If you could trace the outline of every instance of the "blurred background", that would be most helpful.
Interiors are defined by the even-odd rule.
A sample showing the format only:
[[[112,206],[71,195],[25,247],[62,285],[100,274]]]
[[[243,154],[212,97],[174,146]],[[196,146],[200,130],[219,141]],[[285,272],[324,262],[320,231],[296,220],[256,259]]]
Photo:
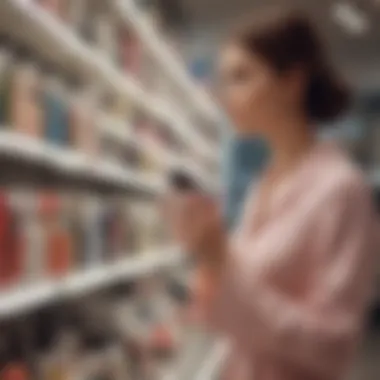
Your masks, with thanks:
[[[215,93],[215,61],[224,35],[236,18],[270,3],[299,6],[306,9],[320,27],[334,61],[355,90],[354,106],[348,116],[329,129],[326,136],[346,146],[365,171],[380,205],[380,92],[380,1],[376,0],[276,0],[0,0],[0,268],[0,380],[217,380],[226,352],[224,344],[192,324],[188,309],[190,268],[185,258],[171,242],[159,213],[158,197],[166,190],[168,173],[174,168],[183,170],[212,192],[222,192],[221,169],[222,137],[228,125]],[[375,297],[369,317],[368,335],[352,380],[375,380],[380,378],[380,366],[375,364],[380,352],[378,333],[380,297]],[[257,175],[262,167],[259,153]],[[380,284],[374,291],[380,295]]]

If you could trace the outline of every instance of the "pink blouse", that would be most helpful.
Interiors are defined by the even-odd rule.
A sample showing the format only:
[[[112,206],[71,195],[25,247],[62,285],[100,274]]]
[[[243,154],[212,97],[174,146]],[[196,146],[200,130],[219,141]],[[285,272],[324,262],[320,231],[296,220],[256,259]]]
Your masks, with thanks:
[[[211,303],[200,296],[198,300],[203,318],[213,327],[227,336],[233,348],[229,380],[338,380],[343,379],[352,359],[357,341],[360,336],[364,315],[369,299],[375,264],[374,246],[375,240],[375,218],[370,192],[360,172],[338,148],[321,142],[312,151],[291,177],[277,188],[271,206],[268,220],[263,225],[255,226],[255,196],[253,190],[249,195],[240,227],[231,239],[230,253],[223,278],[218,284]]]

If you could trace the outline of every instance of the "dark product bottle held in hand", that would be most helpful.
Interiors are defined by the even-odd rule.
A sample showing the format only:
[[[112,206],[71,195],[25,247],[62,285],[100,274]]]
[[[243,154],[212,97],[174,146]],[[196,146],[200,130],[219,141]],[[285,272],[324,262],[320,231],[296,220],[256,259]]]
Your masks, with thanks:
[[[203,192],[202,186],[190,175],[186,172],[178,169],[171,172],[169,176],[169,183],[172,189],[173,189],[180,192]]]

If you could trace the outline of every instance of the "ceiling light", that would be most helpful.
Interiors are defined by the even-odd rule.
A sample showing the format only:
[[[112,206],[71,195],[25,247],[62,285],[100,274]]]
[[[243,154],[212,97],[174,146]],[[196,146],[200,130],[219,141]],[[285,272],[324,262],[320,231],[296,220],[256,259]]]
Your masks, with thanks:
[[[339,2],[334,4],[332,10],[332,14],[335,21],[336,22],[349,33],[355,35],[360,35],[368,32],[369,28],[369,23],[368,19],[364,13],[359,10],[356,6],[347,2]]]

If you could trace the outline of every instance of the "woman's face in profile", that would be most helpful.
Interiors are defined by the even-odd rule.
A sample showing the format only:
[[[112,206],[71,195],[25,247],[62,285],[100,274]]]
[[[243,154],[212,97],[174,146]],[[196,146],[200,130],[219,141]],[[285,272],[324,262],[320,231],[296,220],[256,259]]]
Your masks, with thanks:
[[[222,101],[227,111],[234,122],[234,127],[238,133],[246,135],[253,134],[267,134],[271,128],[275,128],[275,116],[281,113],[288,103],[290,94],[287,88],[289,88],[289,81],[277,74],[271,67],[258,57],[248,52],[237,45],[231,44],[224,48],[221,55],[219,71],[221,88],[221,95]]]

